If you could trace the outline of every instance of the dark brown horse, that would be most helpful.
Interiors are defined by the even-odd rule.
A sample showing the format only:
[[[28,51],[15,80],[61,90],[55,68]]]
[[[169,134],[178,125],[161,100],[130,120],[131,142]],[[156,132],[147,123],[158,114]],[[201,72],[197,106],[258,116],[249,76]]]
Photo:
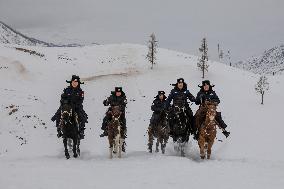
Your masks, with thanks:
[[[122,146],[124,142],[124,140],[122,137],[123,132],[122,127],[120,121],[120,117],[122,114],[122,112],[119,106],[114,106],[110,108],[112,109],[111,110],[110,114],[112,115],[112,119],[111,120],[108,124],[107,126],[108,128],[108,132],[109,148],[110,158],[113,158],[113,154],[119,153],[118,154],[118,158],[121,158]]]
[[[152,153],[152,148],[154,140],[155,137],[157,139],[156,144],[156,148],[155,152],[159,152],[159,146],[161,143],[161,150],[164,155],[165,151],[165,148],[169,138],[169,135],[170,129],[167,117],[167,113],[164,111],[162,111],[159,116],[159,121],[158,119],[157,124],[149,126],[148,130],[149,142],[148,144],[149,152]]]
[[[198,130],[199,130],[198,144],[200,149],[200,155],[201,159],[204,159],[206,155],[208,160],[209,158],[210,160],[212,146],[213,146],[217,131],[218,122],[215,120],[216,115],[217,103],[212,102],[208,102],[206,101],[203,108],[205,108],[206,112],[206,117],[204,123],[202,124],[201,125]]]
[[[70,157],[67,146],[67,141],[71,139],[73,143],[73,147],[72,149],[73,153],[73,157],[76,158],[80,155],[80,147],[79,149],[80,142],[78,130],[78,119],[76,114],[73,110],[71,105],[67,102],[66,102],[62,104],[61,109],[61,115],[60,122],[59,126],[60,126],[62,132],[63,142],[65,150],[65,155],[68,160]]]

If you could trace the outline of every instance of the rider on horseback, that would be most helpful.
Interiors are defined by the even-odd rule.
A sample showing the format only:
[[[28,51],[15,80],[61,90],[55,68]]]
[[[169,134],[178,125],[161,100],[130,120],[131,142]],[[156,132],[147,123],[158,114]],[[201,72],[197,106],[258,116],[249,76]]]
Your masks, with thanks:
[[[63,103],[63,101],[68,101],[72,106],[72,107],[76,114],[74,115],[78,120],[79,126],[78,124],[79,134],[80,138],[83,139],[84,137],[85,123],[88,123],[87,118],[88,120],[88,116],[85,112],[83,108],[84,92],[80,87],[80,84],[84,84],[80,81],[80,76],[73,75],[71,81],[65,81],[71,85],[69,86],[63,90],[63,92],[61,96],[61,100],[60,102],[61,104],[59,108],[51,120],[54,121],[56,120],[56,124],[58,135],[57,133],[58,138],[62,136],[61,129],[59,125],[61,116],[61,107]]]
[[[127,102],[126,96],[122,89],[122,87],[115,87],[115,91],[112,91],[110,96],[105,100],[103,102],[104,106],[110,106],[108,105],[112,106],[110,107],[109,107],[103,120],[102,126],[101,128],[104,132],[99,136],[101,137],[108,136],[107,126],[108,122],[112,119],[111,113],[111,107],[112,107],[115,106],[120,106],[120,108],[122,112],[122,114],[120,118],[121,125],[124,132],[123,133],[123,137],[125,140],[126,136],[126,129],[127,131],[126,125],[125,110]]]
[[[149,129],[154,127],[158,122],[161,118],[160,116],[162,111],[166,110],[165,109],[166,104],[164,103],[166,103],[166,99],[167,97],[165,96],[165,92],[163,91],[158,91],[158,95],[155,98],[155,99],[152,104],[151,109],[153,112],[150,122]]]
[[[169,107],[172,100],[173,100],[173,103],[172,108],[171,108],[169,117],[172,117],[173,112],[174,114],[174,109],[176,106],[179,107],[183,107],[185,108],[185,112],[187,116],[190,120],[191,127],[193,127],[194,122],[193,118],[193,113],[187,101],[188,98],[191,102],[195,102],[195,97],[191,94],[187,88],[187,84],[185,83],[183,78],[179,78],[178,80],[177,78],[177,83],[173,85],[175,86],[174,89],[172,89],[166,101],[166,108],[168,108]],[[172,128],[171,129],[172,131]]]
[[[205,103],[207,101],[214,102],[218,104],[220,103],[220,101],[217,95],[213,89],[214,85],[211,85],[209,80],[205,80],[203,81],[202,82],[202,86],[198,86],[201,88],[197,95],[196,100],[196,105],[200,105],[195,115],[196,122],[195,133],[195,137],[197,140],[197,129],[201,126],[202,122],[204,122],[206,116],[206,112]],[[223,131],[223,133],[227,138],[229,135],[231,133],[225,130],[227,126],[223,120],[221,114],[221,112],[217,112],[216,118],[215,118],[219,125],[222,129]]]
[[[163,91],[158,91],[158,93],[154,100],[152,104],[151,109],[153,112],[152,116],[150,120],[150,124],[148,128],[148,133],[149,137],[148,148],[149,152],[152,153],[152,147],[154,139],[155,136],[157,138],[156,151],[157,153],[158,151],[158,144],[161,143],[162,154],[163,152],[164,154],[165,146],[166,144],[168,139],[168,135],[169,131],[166,129],[168,124],[166,124],[167,118],[167,114],[165,110],[166,103],[166,99],[165,92]],[[161,124],[160,126],[164,126],[162,130],[165,130],[166,134],[166,135],[161,132],[159,133],[159,124]],[[154,134],[156,131],[156,135]]]

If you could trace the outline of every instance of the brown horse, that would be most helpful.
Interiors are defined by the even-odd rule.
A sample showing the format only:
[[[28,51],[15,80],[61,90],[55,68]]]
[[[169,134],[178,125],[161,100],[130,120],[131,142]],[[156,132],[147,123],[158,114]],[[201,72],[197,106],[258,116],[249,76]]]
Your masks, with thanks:
[[[164,111],[160,113],[158,122],[157,123],[157,124],[149,126],[148,131],[149,140],[148,147],[150,153],[152,153],[152,148],[154,140],[155,137],[157,139],[156,144],[156,148],[155,152],[159,152],[159,146],[161,143],[161,150],[164,155],[165,151],[165,148],[169,138],[169,134],[170,130],[169,125],[167,118],[167,114]]]
[[[215,119],[216,114],[217,104],[213,102],[205,102],[204,107],[206,110],[206,116],[205,121],[199,128],[199,132],[198,143],[200,150],[200,155],[201,159],[204,159],[207,154],[207,159],[210,159],[211,153],[211,149],[212,147],[216,136],[218,123],[217,122]]]
[[[124,140],[122,137],[123,132],[120,121],[120,117],[122,113],[119,106],[112,106],[110,114],[112,115],[112,119],[111,120],[108,124],[107,126],[108,128],[108,132],[109,148],[110,158],[113,158],[113,154],[114,154],[118,153],[118,157],[121,158],[122,146],[124,142]]]

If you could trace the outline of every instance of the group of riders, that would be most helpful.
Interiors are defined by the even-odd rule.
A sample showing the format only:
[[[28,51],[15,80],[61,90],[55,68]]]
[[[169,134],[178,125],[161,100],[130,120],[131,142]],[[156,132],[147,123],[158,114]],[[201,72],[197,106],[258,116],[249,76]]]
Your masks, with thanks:
[[[186,83],[183,78],[179,78],[168,96],[167,98],[164,91],[159,91],[152,104],[151,109],[153,112],[148,130],[154,129],[158,122],[166,116],[170,123],[177,108],[182,110],[186,116],[190,126],[189,133],[193,135],[196,140],[198,139],[198,129],[205,120],[206,114],[205,102],[213,102],[219,105],[220,100],[213,89],[214,85],[211,85],[209,80],[204,80],[196,97],[193,96],[189,91]],[[71,81],[65,81],[71,85],[64,89],[61,98],[59,108],[51,120],[56,121],[57,133],[58,138],[62,136],[62,129],[60,126],[62,104],[67,102],[72,105],[73,112],[78,124],[77,127],[79,135],[79,139],[84,139],[85,123],[88,123],[88,116],[83,108],[84,92],[79,85],[84,83],[80,81],[80,77],[76,75],[73,75]],[[122,138],[126,138],[127,129],[126,124],[125,112],[127,101],[126,96],[121,87],[115,87],[115,89],[108,98],[103,101],[103,106],[110,106],[106,112],[101,128],[103,132],[100,137],[108,136],[108,123],[112,120],[111,109],[115,106],[119,106],[121,112],[120,121],[122,129]],[[223,133],[227,138],[231,132],[226,131],[227,126],[223,120],[220,112],[217,112],[215,119],[219,126],[223,131]],[[193,113],[188,102],[188,100],[200,106],[195,115]],[[174,124],[170,124],[169,136],[174,135],[172,134]],[[122,150],[125,151],[124,144]]]

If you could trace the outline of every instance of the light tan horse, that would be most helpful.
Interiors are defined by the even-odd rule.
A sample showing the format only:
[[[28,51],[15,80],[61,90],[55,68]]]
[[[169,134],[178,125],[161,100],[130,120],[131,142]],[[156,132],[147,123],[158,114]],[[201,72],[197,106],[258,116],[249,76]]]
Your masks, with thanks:
[[[201,159],[204,159],[207,154],[207,159],[210,159],[211,153],[211,149],[214,143],[215,138],[216,136],[218,123],[217,122],[215,119],[217,106],[217,103],[211,102],[207,102],[206,100],[205,105],[206,111],[206,115],[205,122],[200,126],[199,130],[199,134],[198,143],[200,150],[200,155]]]
[[[108,132],[109,148],[110,158],[113,158],[113,154],[119,153],[118,154],[118,158],[121,158],[122,146],[124,142],[124,140],[122,137],[122,129],[120,121],[120,117],[122,113],[119,106],[113,106],[111,110],[112,119],[111,120],[108,124]]]

